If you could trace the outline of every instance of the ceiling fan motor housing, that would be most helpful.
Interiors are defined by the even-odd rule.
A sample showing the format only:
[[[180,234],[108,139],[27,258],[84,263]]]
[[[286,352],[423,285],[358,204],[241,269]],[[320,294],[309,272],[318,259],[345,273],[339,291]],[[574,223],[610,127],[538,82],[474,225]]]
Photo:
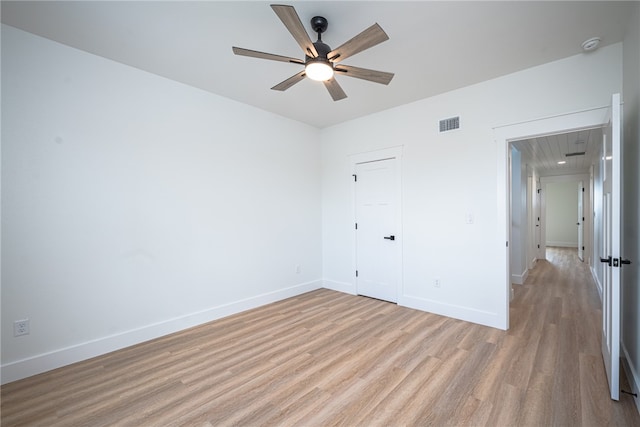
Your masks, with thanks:
[[[305,54],[305,64],[312,62],[322,62],[326,63],[331,66],[333,65],[328,61],[327,55],[331,52],[331,47],[321,41],[321,34],[327,30],[328,26],[328,21],[323,17],[319,16],[315,16],[310,21],[313,31],[318,34],[318,40],[315,42],[313,44],[318,54],[318,58],[313,58]]]
[[[321,41],[317,41],[313,43],[313,44],[318,54],[318,58],[313,58],[307,55],[305,55],[305,62],[308,62],[310,60],[319,60],[317,59],[324,60],[328,60],[327,56],[331,51],[331,47]]]

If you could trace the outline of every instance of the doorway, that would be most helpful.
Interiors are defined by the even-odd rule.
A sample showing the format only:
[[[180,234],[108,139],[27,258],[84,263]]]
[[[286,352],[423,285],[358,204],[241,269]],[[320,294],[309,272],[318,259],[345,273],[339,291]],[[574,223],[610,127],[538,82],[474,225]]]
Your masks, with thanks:
[[[402,242],[401,223],[401,201],[400,197],[401,183],[401,149],[395,148],[352,156],[354,215],[356,290],[357,294],[396,303],[401,292],[401,246]]]
[[[504,274],[503,311],[499,314],[504,321],[503,325],[504,329],[509,329],[509,312],[511,281],[511,251],[509,238],[511,231],[511,171],[509,167],[510,161],[511,142],[574,132],[592,129],[601,128],[606,125],[609,105],[597,108],[535,120],[528,121],[494,128],[494,136],[498,146],[498,197],[497,218],[499,223],[504,224],[504,228],[499,229],[496,244],[501,245],[504,251],[504,256],[500,261]],[[543,237],[545,230],[540,230]],[[545,223],[540,223],[542,229]]]

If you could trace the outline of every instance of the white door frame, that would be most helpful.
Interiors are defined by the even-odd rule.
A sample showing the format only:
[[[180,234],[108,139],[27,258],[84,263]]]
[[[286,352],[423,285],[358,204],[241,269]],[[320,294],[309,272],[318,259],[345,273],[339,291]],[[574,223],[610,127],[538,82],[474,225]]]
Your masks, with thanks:
[[[508,159],[510,147],[510,142],[523,139],[527,139],[554,134],[563,133],[604,126],[608,123],[608,112],[611,106],[606,106],[576,112],[494,127],[494,139],[497,144],[497,221],[498,227],[494,244],[498,251],[503,251],[504,255],[499,262],[503,271],[504,291],[501,299],[504,303],[499,313],[501,328],[509,329],[510,260],[509,256],[509,231],[511,227],[509,213],[509,185],[510,181],[508,163]]]
[[[396,236],[396,243],[400,246],[397,252],[398,260],[398,271],[396,295],[398,302],[403,294],[403,288],[402,249],[403,245],[402,220],[402,184],[401,180],[402,174],[402,156],[403,146],[397,146],[368,152],[353,154],[349,156],[351,174],[355,175],[356,165],[362,163],[371,162],[389,159],[396,159],[396,185],[399,202],[398,205],[396,222],[398,232]],[[355,273],[357,265],[357,240],[355,227],[356,219],[356,186],[354,181],[351,189],[352,211],[351,215],[353,219],[354,226],[353,231],[352,263],[354,274],[354,284],[353,289],[357,292],[357,281],[355,278]]]

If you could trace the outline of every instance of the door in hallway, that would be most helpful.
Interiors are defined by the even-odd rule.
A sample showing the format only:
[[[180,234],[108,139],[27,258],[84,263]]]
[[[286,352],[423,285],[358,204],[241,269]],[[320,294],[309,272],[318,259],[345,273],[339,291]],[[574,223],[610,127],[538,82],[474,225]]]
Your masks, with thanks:
[[[600,257],[604,265],[603,275],[602,308],[602,353],[610,390],[611,399],[619,401],[620,311],[620,283],[621,237],[620,233],[621,221],[621,182],[620,97],[618,93],[612,96],[611,112],[609,124],[604,128],[603,143],[603,166],[604,170],[603,193],[603,243]]]
[[[356,231],[356,286],[358,294],[392,302],[397,302],[400,271],[399,194],[399,172],[396,158],[356,164],[355,199]]]
[[[578,210],[577,214],[578,252],[578,257],[580,261],[584,261],[584,211],[583,207],[584,203],[584,190],[583,183],[581,180],[578,184]]]

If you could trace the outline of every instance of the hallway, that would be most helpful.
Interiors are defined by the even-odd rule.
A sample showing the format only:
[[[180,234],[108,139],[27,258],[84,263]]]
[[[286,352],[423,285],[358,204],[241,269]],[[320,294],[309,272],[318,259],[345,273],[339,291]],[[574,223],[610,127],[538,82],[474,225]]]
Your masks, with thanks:
[[[539,261],[523,285],[514,285],[515,296],[511,304],[511,328],[508,333],[526,341],[520,354],[516,357],[523,383],[528,383],[524,398],[525,405],[519,419],[523,425],[575,425],[592,426],[615,425],[627,426],[640,425],[640,419],[631,396],[621,393],[620,403],[610,400],[600,348],[601,304],[596,287],[587,264],[580,262],[575,249],[548,247],[546,260]],[[621,367],[621,389],[630,390]]]

